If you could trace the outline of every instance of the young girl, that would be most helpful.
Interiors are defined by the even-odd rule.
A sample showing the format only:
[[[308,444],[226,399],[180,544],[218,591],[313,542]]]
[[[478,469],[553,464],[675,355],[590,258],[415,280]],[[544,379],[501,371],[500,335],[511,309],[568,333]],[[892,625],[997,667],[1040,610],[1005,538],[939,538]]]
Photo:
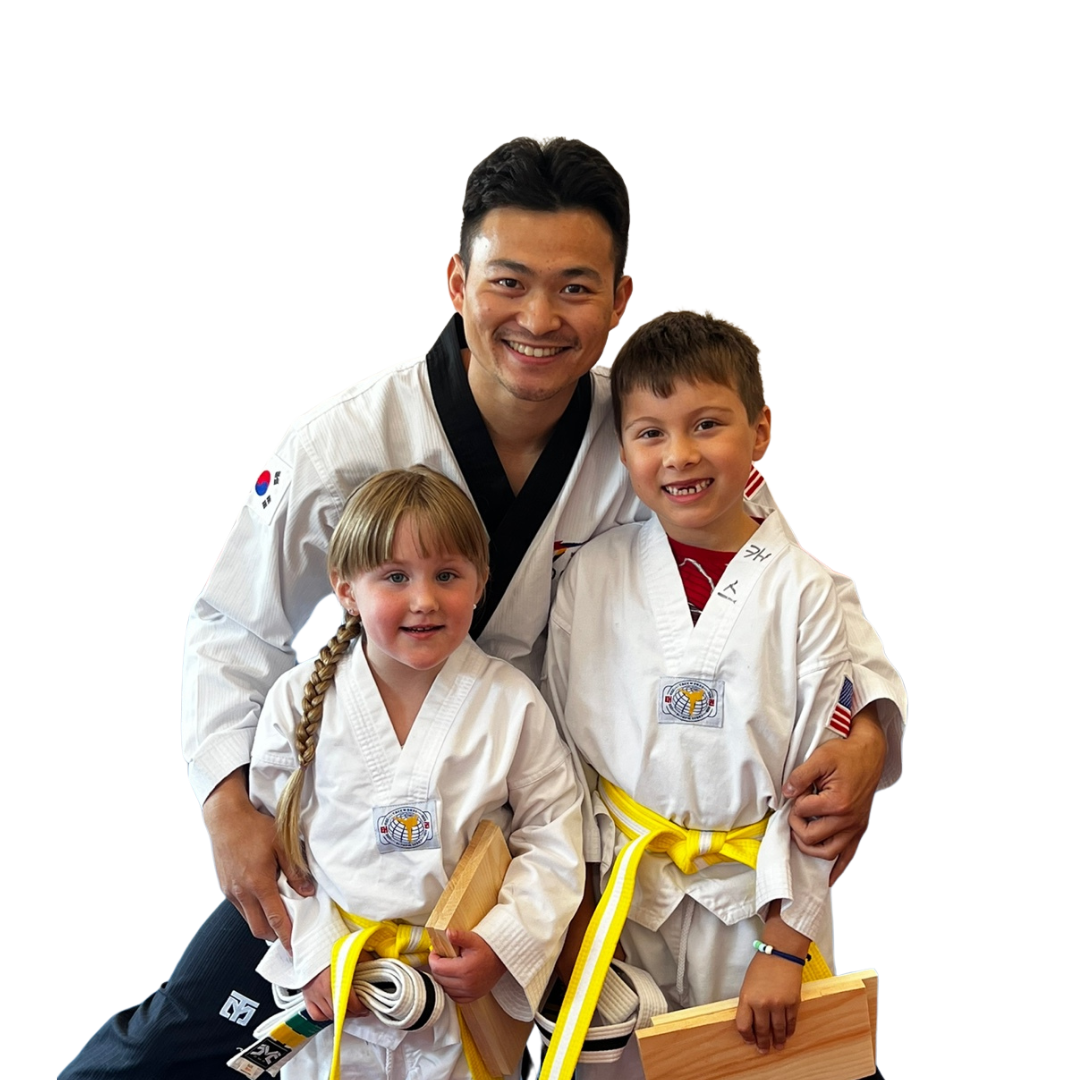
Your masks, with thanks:
[[[580,793],[570,760],[539,693],[523,673],[481,651],[468,637],[472,614],[487,581],[488,555],[484,528],[472,503],[452,481],[421,466],[377,474],[352,494],[331,539],[328,561],[331,584],[345,611],[345,621],[316,661],[282,677],[270,691],[259,721],[250,770],[251,798],[259,809],[276,814],[282,845],[294,860],[307,865],[317,885],[314,897],[302,898],[281,881],[293,921],[292,956],[275,942],[258,970],[278,986],[302,987],[309,1014],[318,1021],[335,1013],[329,965],[335,942],[376,920],[422,928],[479,823],[487,817],[502,827],[513,856],[498,903],[472,932],[457,935],[458,958],[429,957],[430,972],[452,1000],[463,1003],[491,992],[512,1017],[531,1019],[582,891]],[[456,1008],[445,1008],[434,1024],[414,1032],[391,1026],[370,1015],[350,993],[340,1052],[341,1074],[358,1077],[468,1078]],[[334,1031],[321,1031],[285,1067],[285,1077],[327,1077],[334,1054]]]

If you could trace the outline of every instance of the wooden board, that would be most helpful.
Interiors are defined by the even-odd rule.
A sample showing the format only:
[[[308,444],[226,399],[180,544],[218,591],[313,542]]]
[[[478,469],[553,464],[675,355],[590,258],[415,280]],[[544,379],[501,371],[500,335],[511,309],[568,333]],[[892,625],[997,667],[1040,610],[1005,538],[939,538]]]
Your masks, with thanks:
[[[430,916],[427,927],[435,952],[445,958],[458,955],[445,932],[451,929],[472,930],[495,904],[511,857],[500,829],[493,822],[486,820],[481,822]],[[532,1027],[531,1021],[521,1021],[508,1016],[490,994],[479,1000],[460,1007],[479,1051],[490,1072],[500,1076],[515,1074]]]
[[[805,983],[796,1032],[782,1051],[762,1055],[742,1040],[734,1025],[738,998],[653,1017],[652,1026],[636,1033],[647,1080],[706,1080],[710,1077],[722,1077],[726,1080],[861,1080],[874,1074],[877,989],[877,974],[869,971]]]

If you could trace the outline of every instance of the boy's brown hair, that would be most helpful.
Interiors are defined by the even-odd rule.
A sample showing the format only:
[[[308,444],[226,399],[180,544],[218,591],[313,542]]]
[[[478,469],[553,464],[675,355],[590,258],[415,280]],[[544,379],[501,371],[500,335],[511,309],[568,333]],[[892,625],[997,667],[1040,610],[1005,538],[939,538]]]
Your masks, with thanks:
[[[715,383],[729,387],[739,395],[751,424],[755,423],[766,405],[758,362],[758,348],[741,329],[706,312],[676,311],[661,315],[638,328],[622,346],[611,368],[613,407],[617,435],[622,439],[622,409],[626,396],[635,389],[645,388],[654,395],[665,398],[671,394],[678,379],[694,383]]]

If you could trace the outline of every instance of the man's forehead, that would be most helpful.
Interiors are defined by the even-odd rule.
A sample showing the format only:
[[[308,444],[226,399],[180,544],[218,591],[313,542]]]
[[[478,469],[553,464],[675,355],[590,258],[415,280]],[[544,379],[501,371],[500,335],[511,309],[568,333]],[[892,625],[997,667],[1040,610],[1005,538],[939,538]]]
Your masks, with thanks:
[[[602,216],[592,209],[579,208],[544,211],[513,207],[500,207],[488,211],[480,221],[472,241],[471,260],[485,261],[489,266],[517,273],[533,272],[554,266],[561,275],[600,278],[613,275],[614,266],[614,239],[610,228]]]

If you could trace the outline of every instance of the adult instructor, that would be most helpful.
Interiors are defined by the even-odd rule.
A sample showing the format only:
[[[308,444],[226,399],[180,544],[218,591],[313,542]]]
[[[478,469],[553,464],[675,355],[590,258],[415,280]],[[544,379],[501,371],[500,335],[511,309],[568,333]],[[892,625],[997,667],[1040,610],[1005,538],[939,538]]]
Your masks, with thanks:
[[[577,546],[600,532],[641,515],[619,462],[606,372],[593,370],[632,293],[632,279],[624,275],[630,207],[623,179],[600,152],[576,140],[555,139],[543,144],[522,137],[501,146],[475,168],[466,185],[460,247],[447,268],[450,297],[456,313],[425,358],[368,379],[303,419],[265,465],[189,620],[184,667],[184,745],[191,782],[203,808],[225,901],[203,925],[166,984],[137,1007],[113,1016],[61,1075],[61,1080],[225,1080],[236,1075],[223,1064],[275,1008],[270,986],[253,972],[268,939],[289,941],[291,927],[276,886],[279,865],[300,892],[313,889],[276,847],[273,821],[251,807],[245,773],[259,710],[271,683],[296,663],[291,641],[329,589],[325,567],[327,543],[349,492],[374,471],[422,462],[458,481],[475,500],[491,539],[491,578],[473,624],[472,635],[483,648],[538,678],[549,605],[558,578]],[[904,691],[860,609],[851,584],[838,578],[855,662],[857,713],[848,740],[825,743],[790,779],[799,790],[819,789],[798,802],[792,828],[802,849],[836,861],[834,879],[848,864],[866,827],[874,790],[898,777]]]

